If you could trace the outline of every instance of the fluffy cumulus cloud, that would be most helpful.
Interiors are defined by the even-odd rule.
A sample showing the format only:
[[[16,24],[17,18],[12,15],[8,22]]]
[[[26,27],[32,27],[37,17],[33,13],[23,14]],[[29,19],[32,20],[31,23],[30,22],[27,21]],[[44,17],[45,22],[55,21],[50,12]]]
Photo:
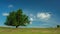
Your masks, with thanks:
[[[34,20],[35,16],[32,14],[30,14],[30,23],[31,25]]]
[[[51,15],[52,14],[46,13],[37,13],[37,18],[38,18],[42,20],[46,20],[50,19]]]
[[[29,23],[32,24],[32,22]]]
[[[32,14],[30,14],[30,20],[31,22],[34,21],[34,15]]]
[[[10,14],[8,13],[2,13],[3,16],[8,16]]]
[[[8,4],[8,8],[12,8],[13,6],[11,3],[9,6]]]
[[[30,17],[30,23],[31,25],[34,19]]]
[[[41,21],[45,22],[51,18],[51,14],[47,12],[45,13],[46,12],[42,13],[37,13],[36,15],[30,14],[30,22],[31,20],[30,24],[32,24],[32,22],[37,21]]]
[[[30,17],[30,21],[33,21],[35,19],[31,18]]]

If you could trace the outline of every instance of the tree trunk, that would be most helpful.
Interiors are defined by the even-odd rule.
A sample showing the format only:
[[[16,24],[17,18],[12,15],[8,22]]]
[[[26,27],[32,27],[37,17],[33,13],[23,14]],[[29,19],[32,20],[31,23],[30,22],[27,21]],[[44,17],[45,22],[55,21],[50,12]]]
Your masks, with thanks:
[[[18,28],[18,26],[15,27]]]

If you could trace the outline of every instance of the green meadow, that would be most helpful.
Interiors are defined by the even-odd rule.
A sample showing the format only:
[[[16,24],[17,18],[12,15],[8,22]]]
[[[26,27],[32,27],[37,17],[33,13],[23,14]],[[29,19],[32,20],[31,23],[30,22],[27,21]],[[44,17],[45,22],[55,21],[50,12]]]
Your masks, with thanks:
[[[0,34],[60,34],[60,28],[12,28],[0,27]]]

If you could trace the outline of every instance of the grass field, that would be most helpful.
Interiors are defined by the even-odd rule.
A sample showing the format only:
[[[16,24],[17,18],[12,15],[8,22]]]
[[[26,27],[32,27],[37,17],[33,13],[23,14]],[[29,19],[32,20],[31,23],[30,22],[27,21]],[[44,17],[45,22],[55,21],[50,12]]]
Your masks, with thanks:
[[[0,27],[0,34],[60,34],[60,28],[10,28]]]

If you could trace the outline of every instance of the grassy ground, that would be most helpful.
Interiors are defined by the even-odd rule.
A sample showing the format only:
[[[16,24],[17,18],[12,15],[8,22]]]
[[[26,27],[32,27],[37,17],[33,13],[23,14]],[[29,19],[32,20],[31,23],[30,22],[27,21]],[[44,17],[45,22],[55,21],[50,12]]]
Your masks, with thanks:
[[[10,28],[0,27],[0,34],[60,34],[60,28]]]

